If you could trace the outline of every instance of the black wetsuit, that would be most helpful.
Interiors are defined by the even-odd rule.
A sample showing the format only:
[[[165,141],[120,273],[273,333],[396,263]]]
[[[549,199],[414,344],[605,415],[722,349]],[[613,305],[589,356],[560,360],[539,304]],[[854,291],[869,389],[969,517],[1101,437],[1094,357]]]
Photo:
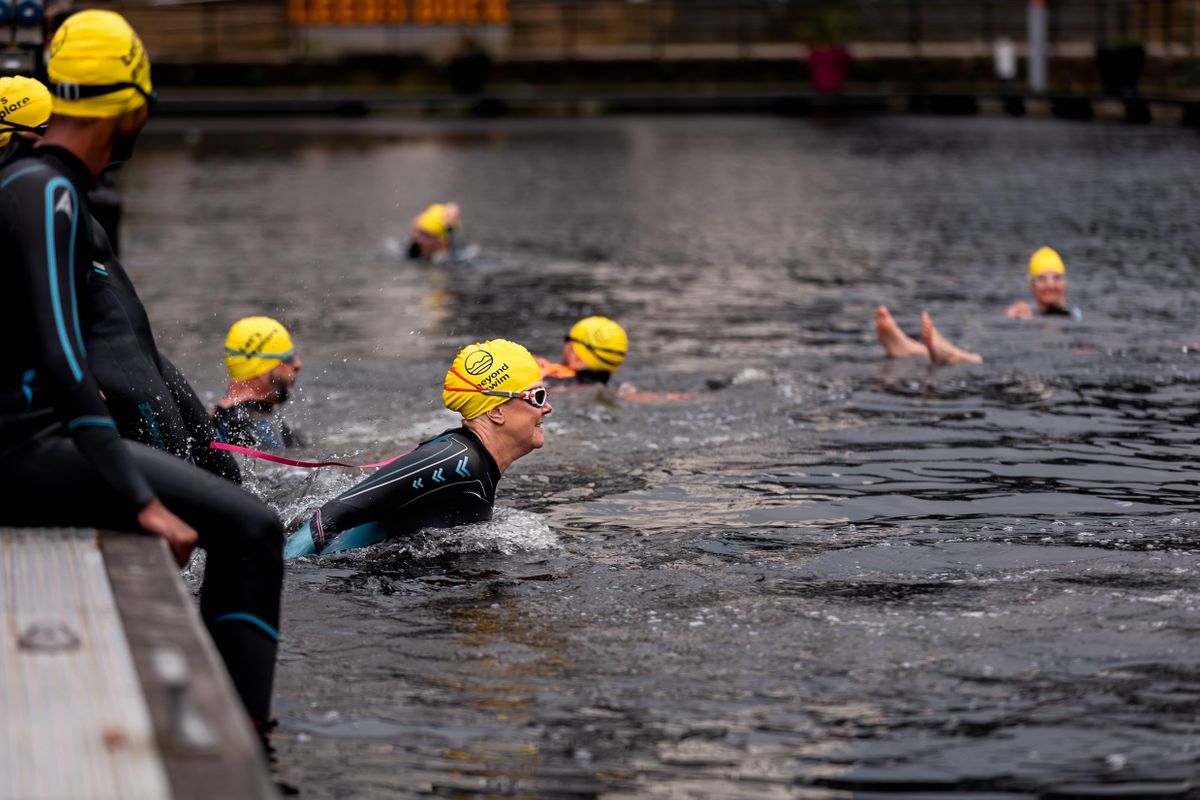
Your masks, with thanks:
[[[1082,320],[1083,314],[1081,309],[1077,306],[1050,306],[1041,312],[1044,316],[1058,316],[1069,317],[1076,321]]]
[[[278,404],[264,401],[245,401],[226,408],[218,406],[214,409],[212,420],[218,437],[221,442],[267,451],[303,445],[300,438],[278,412]]]
[[[199,607],[251,717],[264,721],[268,715],[278,635],[282,531],[276,514],[240,488],[161,451],[122,440],[102,400],[86,355],[81,319],[91,310],[86,281],[92,267],[91,220],[84,193],[92,182],[85,164],[63,148],[45,146],[0,168],[0,248],[6,282],[5,311],[0,318],[0,456],[0,481],[6,500],[0,508],[0,524],[16,526],[81,526],[138,531],[137,512],[155,498],[197,530],[208,557]]]
[[[320,508],[309,522],[288,540],[285,556],[289,558],[316,553],[327,553],[363,546],[431,527],[445,528],[490,519],[501,470],[475,435],[464,427],[446,432],[419,445],[416,450],[399,458]]]
[[[209,447],[218,435],[202,403],[179,369],[158,351],[147,313],[128,275],[112,251],[106,231],[92,219],[93,264],[87,279],[89,301],[81,311],[88,362],[104,393],[106,405],[122,436],[189,460],[212,473],[241,483],[240,469],[230,453]]]

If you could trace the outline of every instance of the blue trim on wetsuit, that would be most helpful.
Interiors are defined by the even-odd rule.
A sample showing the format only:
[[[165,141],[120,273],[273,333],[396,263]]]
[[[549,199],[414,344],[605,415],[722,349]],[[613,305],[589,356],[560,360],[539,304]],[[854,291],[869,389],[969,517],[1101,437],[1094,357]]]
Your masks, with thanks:
[[[250,623],[259,628],[268,635],[275,641],[279,641],[280,635],[278,631],[260,618],[254,615],[244,612],[232,612],[220,616],[214,619],[214,622],[241,621]]]
[[[46,215],[46,240],[51,301],[58,335],[73,375],[77,382],[82,381],[83,372],[72,350],[57,286],[56,273],[57,254],[54,232],[54,216],[56,212],[53,195],[56,188],[65,187],[70,195],[73,205],[71,210],[70,259],[69,264],[74,264],[74,246],[79,208],[78,199],[72,183],[63,177],[55,177],[48,182],[45,189]],[[80,337],[74,281],[70,282],[73,317],[76,324],[76,336]],[[80,354],[85,354],[80,338]]]
[[[73,431],[81,427],[103,427],[116,428],[115,424],[110,418],[89,416],[76,418],[68,423],[68,430]]]
[[[23,176],[42,169],[45,168],[39,164],[37,165],[33,165],[17,171],[11,175],[0,184],[0,189],[5,188],[14,181]]]
[[[29,369],[23,374],[21,390],[26,398],[27,403],[26,410],[28,410],[32,407],[33,401],[32,383],[36,375],[36,369]]]

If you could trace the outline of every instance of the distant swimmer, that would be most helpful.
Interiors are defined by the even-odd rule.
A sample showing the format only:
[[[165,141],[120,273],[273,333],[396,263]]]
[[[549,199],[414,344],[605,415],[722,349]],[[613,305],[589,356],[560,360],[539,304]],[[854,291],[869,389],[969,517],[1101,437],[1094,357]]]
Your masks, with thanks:
[[[624,361],[628,348],[627,334],[619,324],[608,318],[600,316],[591,316],[577,322],[565,337],[561,358],[563,363],[554,363],[539,357],[537,361],[545,379],[575,384],[608,384],[614,373]]]
[[[120,15],[106,10],[83,10],[69,17],[51,41],[48,74],[55,94],[48,129],[34,149],[0,167],[0,249],[5,255],[7,309],[0,321],[0,483],[8,500],[0,510],[0,524],[23,527],[83,527],[147,533],[163,539],[181,565],[197,545],[208,552],[199,610],[247,710],[262,732],[267,726],[279,627],[282,527],[274,512],[242,489],[169,454],[120,438],[94,375],[82,323],[95,312],[87,281],[94,268],[87,191],[110,160],[128,158],[154,102],[149,60],[137,35]]]
[[[410,234],[411,238],[408,248],[408,257],[414,259],[429,259],[439,254],[446,253],[453,255],[459,250],[461,244],[458,240],[461,231],[460,208],[456,202],[432,204],[412,220]]]
[[[1082,310],[1077,306],[1068,306],[1066,299],[1067,284],[1064,264],[1059,254],[1050,247],[1042,247],[1034,253],[1030,260],[1029,271],[1029,281],[1036,305],[1036,311],[1028,302],[1019,301],[1006,308],[1005,317],[1027,319],[1035,315],[1069,317],[1076,320],[1082,319]]]
[[[460,350],[444,379],[443,405],[463,416],[463,426],[443,433],[380,468],[376,473],[318,509],[307,523],[288,539],[285,558],[341,551],[411,534],[428,527],[447,528],[491,519],[498,480],[513,462],[544,445],[543,419],[552,412],[546,386],[534,357],[521,345],[501,338],[470,345]]]
[[[564,344],[560,363],[554,363],[538,356],[537,361],[545,379],[567,390],[589,386],[606,387],[599,397],[611,399],[615,397],[626,401],[643,402],[673,401],[692,398],[691,393],[640,391],[627,382],[610,388],[610,382],[617,369],[623,364],[628,352],[628,337],[623,327],[611,319],[601,316],[591,316],[577,322],[564,338]]]
[[[942,364],[967,363],[983,363],[982,355],[955,346],[941,335],[929,314],[924,311],[921,316],[921,342],[909,337],[899,326],[886,306],[881,305],[876,308],[876,329],[879,340],[890,358],[928,356],[933,363]],[[1063,316],[1078,320],[1083,318],[1079,307],[1066,305],[1066,286],[1065,267],[1059,253],[1048,247],[1042,247],[1031,256],[1029,268],[1029,282],[1037,305],[1036,314],[1047,316]],[[1035,314],[1035,308],[1025,301],[1018,301],[1004,310],[1007,318],[1032,318]]]
[[[297,379],[302,363],[287,329],[279,321],[263,316],[241,318],[231,326],[226,339],[224,361],[231,380],[226,392],[213,411],[213,419],[220,442],[268,451],[302,444],[296,432],[287,424],[280,411]]]

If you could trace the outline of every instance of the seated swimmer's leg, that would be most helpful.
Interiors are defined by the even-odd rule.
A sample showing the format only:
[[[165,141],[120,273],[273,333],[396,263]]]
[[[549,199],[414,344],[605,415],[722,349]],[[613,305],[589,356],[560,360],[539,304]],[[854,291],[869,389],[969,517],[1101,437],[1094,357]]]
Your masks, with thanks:
[[[956,347],[945,339],[936,329],[930,316],[927,312],[922,312],[921,321],[922,337],[926,345],[931,361],[936,364],[970,363],[977,364],[984,363],[981,355]]]
[[[269,716],[280,616],[280,596],[283,574],[283,531],[277,515],[268,507],[232,483],[193,467],[186,487],[164,480],[151,482],[165,505],[198,530],[200,547],[206,550],[205,577],[201,592],[201,613],[249,714],[259,724],[265,723]]]
[[[124,443],[164,506],[199,531],[199,543],[208,555],[201,610],[249,714],[259,722],[267,720],[274,667],[282,577],[282,529],[273,511],[238,487],[173,456],[134,442]],[[112,491],[66,435],[52,435],[35,438],[0,460],[0,485],[23,502],[0,505],[0,524],[26,526],[80,526],[139,532],[135,509]]]
[[[925,346],[905,334],[897,324],[885,305],[878,305],[876,312],[876,323],[877,335],[889,358],[903,358],[927,355],[927,350]]]

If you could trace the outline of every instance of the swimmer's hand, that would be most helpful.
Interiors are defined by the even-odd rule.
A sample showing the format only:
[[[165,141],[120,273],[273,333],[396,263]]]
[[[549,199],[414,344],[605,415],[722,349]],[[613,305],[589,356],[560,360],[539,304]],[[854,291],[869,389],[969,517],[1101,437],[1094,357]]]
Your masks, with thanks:
[[[192,551],[197,546],[198,534],[194,529],[167,509],[159,500],[155,498],[138,513],[138,523],[146,531],[166,541],[177,563],[181,568],[186,565]]]
[[[1006,310],[1004,314],[1006,318],[1019,319],[1028,319],[1033,317],[1033,309],[1031,305],[1024,301],[1018,301],[1009,306]]]

